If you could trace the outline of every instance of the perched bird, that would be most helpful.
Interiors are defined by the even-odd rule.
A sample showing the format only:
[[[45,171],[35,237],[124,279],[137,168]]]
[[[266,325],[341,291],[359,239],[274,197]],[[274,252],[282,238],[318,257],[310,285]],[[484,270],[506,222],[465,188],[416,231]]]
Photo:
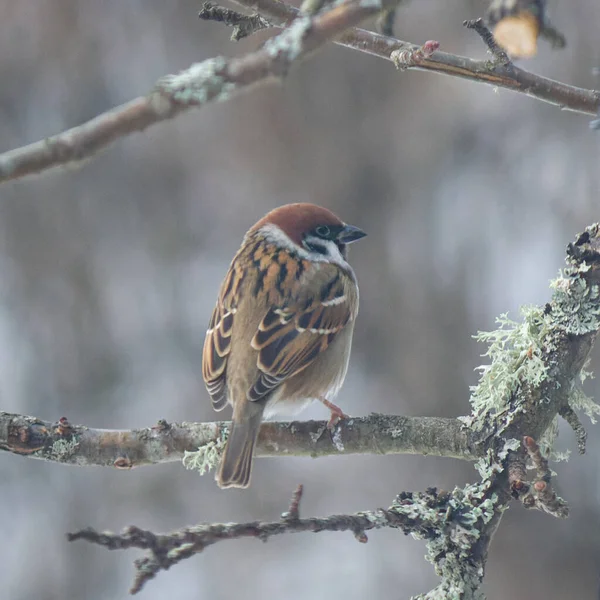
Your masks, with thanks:
[[[220,411],[229,403],[233,408],[232,425],[216,479],[220,487],[249,487],[254,447],[263,417],[281,412],[296,413],[313,400],[320,400],[332,412],[330,426],[345,415],[331,400],[339,390],[345,378],[350,354],[354,323],[359,308],[359,292],[355,275],[347,260],[347,245],[365,236],[363,231],[342,221],[329,210],[312,204],[301,203],[282,206],[268,213],[248,231],[224,279],[206,336],[203,354],[203,376],[214,409]]]

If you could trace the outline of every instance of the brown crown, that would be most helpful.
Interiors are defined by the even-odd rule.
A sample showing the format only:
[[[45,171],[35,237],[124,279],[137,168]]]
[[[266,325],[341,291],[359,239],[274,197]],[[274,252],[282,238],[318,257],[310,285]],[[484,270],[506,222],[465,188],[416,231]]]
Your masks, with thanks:
[[[276,225],[285,233],[297,244],[301,244],[303,235],[320,225],[327,225],[338,226],[344,224],[334,213],[327,209],[310,203],[297,203],[282,206],[273,210],[266,215],[253,226],[251,231],[254,231],[267,224],[271,224]]]

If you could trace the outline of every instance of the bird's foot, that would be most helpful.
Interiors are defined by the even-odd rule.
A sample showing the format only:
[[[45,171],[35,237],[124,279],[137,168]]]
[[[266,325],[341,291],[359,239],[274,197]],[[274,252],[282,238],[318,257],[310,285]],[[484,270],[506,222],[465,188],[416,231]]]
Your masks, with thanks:
[[[349,416],[343,412],[341,408],[324,398],[320,398],[320,401],[330,410],[331,414],[330,418],[327,424],[327,429],[333,430],[340,420],[349,418]]]

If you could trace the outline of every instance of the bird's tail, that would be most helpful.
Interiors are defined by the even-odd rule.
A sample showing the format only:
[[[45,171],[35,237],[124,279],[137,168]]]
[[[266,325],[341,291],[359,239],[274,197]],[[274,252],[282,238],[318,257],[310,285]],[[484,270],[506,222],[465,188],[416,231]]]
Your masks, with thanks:
[[[238,415],[234,412],[231,426],[224,453],[216,476],[216,480],[220,488],[227,488],[232,487],[245,488],[249,486],[252,467],[254,448],[262,420],[264,404],[256,402],[244,402]]]

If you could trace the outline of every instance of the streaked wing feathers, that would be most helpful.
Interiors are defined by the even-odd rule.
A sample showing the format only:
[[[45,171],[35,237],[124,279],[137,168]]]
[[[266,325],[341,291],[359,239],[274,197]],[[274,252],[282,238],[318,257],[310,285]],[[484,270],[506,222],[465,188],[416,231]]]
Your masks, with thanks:
[[[352,303],[346,298],[342,277],[336,268],[329,281],[324,282],[318,291],[318,295],[304,298],[303,302],[294,306],[272,307],[263,319],[252,342],[252,347],[259,351],[257,362],[260,373],[259,377],[248,393],[248,399],[255,401],[261,399],[284,381],[305,369],[316,359],[319,354],[325,351],[345,325],[354,318]]]
[[[233,326],[234,316],[237,311],[236,301],[240,283],[243,276],[241,272],[233,263],[223,283],[218,301],[211,318],[205,339],[202,364],[203,378],[208,392],[211,397],[213,408],[218,411],[223,409],[227,403],[226,376],[227,359],[231,349],[231,337]]]

